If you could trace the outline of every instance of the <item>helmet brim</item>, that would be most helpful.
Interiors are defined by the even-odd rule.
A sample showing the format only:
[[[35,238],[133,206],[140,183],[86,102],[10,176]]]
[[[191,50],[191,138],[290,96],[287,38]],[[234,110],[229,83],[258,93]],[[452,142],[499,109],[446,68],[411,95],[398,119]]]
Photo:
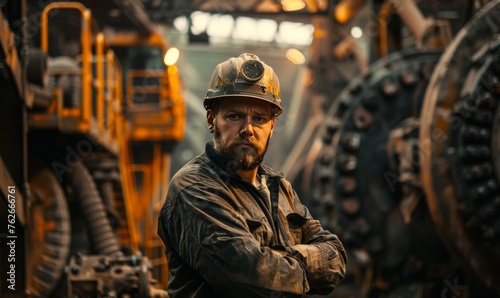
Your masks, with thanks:
[[[233,98],[247,98],[259,100],[267,102],[271,104],[272,106],[277,108],[276,116],[278,116],[282,113],[283,109],[280,105],[276,103],[276,100],[272,99],[263,98],[262,96],[253,95],[253,94],[238,93],[236,94],[225,94],[216,96],[212,96],[204,100],[204,105],[206,110],[212,109],[212,104],[216,102],[224,99]]]

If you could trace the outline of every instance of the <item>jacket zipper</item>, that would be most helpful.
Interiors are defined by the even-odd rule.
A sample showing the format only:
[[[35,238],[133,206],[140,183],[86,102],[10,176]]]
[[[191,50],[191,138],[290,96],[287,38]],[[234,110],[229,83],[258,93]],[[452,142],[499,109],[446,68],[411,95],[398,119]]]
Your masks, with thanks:
[[[260,192],[256,189],[254,185],[246,181],[242,180],[241,181],[248,186],[251,191],[258,199],[256,200],[259,206],[264,213],[270,225],[273,232],[273,244],[271,247],[275,245],[280,245],[279,236],[279,229],[277,219],[277,203],[276,207],[272,200],[271,189],[270,190],[270,194],[271,210],[268,209],[265,200]],[[276,219],[275,217],[276,214]]]

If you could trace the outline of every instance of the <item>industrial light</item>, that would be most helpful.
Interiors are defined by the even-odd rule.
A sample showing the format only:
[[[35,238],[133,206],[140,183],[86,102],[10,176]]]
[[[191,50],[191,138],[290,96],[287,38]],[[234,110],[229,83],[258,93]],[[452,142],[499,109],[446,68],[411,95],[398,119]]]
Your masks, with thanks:
[[[189,28],[189,22],[187,18],[188,17],[182,16],[180,17],[175,18],[173,24],[176,29],[180,32],[185,33],[187,33]]]
[[[207,26],[206,32],[210,37],[221,38],[228,38],[231,34],[233,29],[234,23],[234,18],[230,15],[213,15]]]
[[[249,40],[258,40],[258,36],[256,30],[255,30],[257,22],[257,20],[253,18],[247,17],[238,17],[235,22],[235,28],[233,32],[232,36],[234,39]]]
[[[281,1],[283,8],[283,10],[286,11],[296,11],[300,10],[304,8],[306,4],[305,3],[303,0],[283,0]]]
[[[276,40],[279,43],[293,44],[298,45],[302,45],[306,46],[311,44],[314,30],[314,26],[310,24],[303,24],[285,21],[280,23]]]
[[[173,47],[169,49],[165,55],[164,59],[164,63],[168,66],[170,66],[175,65],[178,59],[180,54],[178,49],[174,47]]]
[[[281,6],[277,3],[272,0],[262,0],[257,6],[255,10],[256,10],[256,12],[272,13],[276,13],[281,11]]]
[[[211,43],[223,42],[227,39],[248,41],[255,42],[273,42],[301,46],[307,46],[311,44],[314,31],[314,25],[295,22],[283,21],[279,23],[271,19],[262,19],[242,16],[234,17],[230,15],[220,14],[211,14],[198,11],[192,13],[189,20],[185,16],[177,17],[173,23],[175,29],[182,33],[187,33],[191,28],[191,34],[196,35],[206,33],[211,39]]]
[[[335,6],[334,15],[335,19],[338,23],[343,24],[344,24],[349,21],[362,5],[364,5],[366,0],[342,0]]]
[[[268,42],[272,42],[275,38],[278,27],[278,23],[276,21],[268,19],[261,19],[257,21],[257,27],[256,29],[258,34],[259,40],[259,41]]]
[[[298,50],[294,48],[291,48],[286,51],[286,58],[293,63],[298,65],[303,64],[306,62],[306,59],[304,55]]]
[[[360,27],[356,26],[355,26],[351,28],[351,35],[355,38],[361,38],[363,34],[362,29]]]
[[[200,11],[196,11],[191,14],[191,22],[192,20],[191,27],[191,31],[194,35],[198,35],[204,32],[205,32],[206,29],[210,21],[211,17],[210,13],[202,12]]]

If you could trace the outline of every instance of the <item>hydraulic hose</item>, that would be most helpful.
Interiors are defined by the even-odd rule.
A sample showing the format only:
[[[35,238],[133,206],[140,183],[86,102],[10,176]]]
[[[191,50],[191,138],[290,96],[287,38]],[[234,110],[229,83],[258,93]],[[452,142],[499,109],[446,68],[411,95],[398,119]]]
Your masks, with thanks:
[[[70,181],[72,185],[85,220],[86,225],[89,230],[92,246],[97,254],[112,255],[120,252],[120,247],[117,239],[113,231],[105,210],[104,204],[92,177],[85,166],[80,162],[74,166],[73,170],[70,175]]]

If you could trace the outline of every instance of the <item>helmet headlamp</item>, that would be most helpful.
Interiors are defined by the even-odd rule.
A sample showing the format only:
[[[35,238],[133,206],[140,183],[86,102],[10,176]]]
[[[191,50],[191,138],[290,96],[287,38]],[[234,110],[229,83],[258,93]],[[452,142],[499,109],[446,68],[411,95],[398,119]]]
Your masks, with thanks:
[[[241,66],[241,71],[242,75],[246,80],[250,82],[254,82],[259,80],[263,77],[265,69],[263,65],[260,61],[256,60],[246,60]]]

